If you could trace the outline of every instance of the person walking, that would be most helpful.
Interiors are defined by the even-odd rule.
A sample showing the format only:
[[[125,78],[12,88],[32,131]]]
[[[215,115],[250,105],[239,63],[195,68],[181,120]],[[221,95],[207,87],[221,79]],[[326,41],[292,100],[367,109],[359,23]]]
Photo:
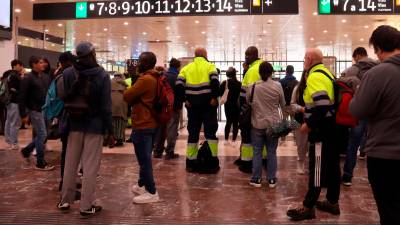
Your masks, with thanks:
[[[18,133],[21,126],[21,120],[19,110],[19,102],[20,86],[21,80],[19,72],[15,70],[8,70],[5,75],[8,78],[3,82],[7,82],[7,85],[6,85],[9,96],[7,101],[9,102],[6,107],[7,107],[7,113],[5,127],[5,138],[6,142],[11,146],[8,147],[12,150],[19,150],[18,137]]]
[[[240,107],[239,100],[241,88],[241,82],[237,80],[236,74],[237,72],[235,68],[231,67],[226,71],[227,80],[221,83],[220,87],[219,96],[223,96],[227,88],[228,90],[228,95],[225,103],[224,104],[225,113],[226,117],[225,136],[225,144],[228,144],[230,132],[232,127],[232,144],[236,141],[239,129],[239,121]]]

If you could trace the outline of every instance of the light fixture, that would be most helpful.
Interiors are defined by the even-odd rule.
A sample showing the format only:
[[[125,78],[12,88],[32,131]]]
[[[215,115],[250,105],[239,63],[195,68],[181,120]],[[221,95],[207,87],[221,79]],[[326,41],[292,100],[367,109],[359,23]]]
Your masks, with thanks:
[[[190,43],[186,42],[185,41],[185,45],[188,45]]]
[[[158,40],[157,38],[156,42],[160,42],[159,38]]]
[[[303,29],[303,26],[301,25],[298,27],[301,29]]]
[[[59,22],[58,27],[62,27],[64,25],[60,23]]]
[[[21,9],[17,8],[14,10],[16,13],[21,13]]]
[[[30,39],[26,38],[25,37],[25,41],[28,41]]]
[[[55,47],[55,44],[51,44],[52,47]]]
[[[125,27],[126,26],[130,24],[128,22],[124,22]]]
[[[111,40],[110,39],[106,42],[111,43]]]
[[[143,44],[140,42],[137,44],[140,46]]]
[[[260,41],[262,41],[262,38],[257,39]]]
[[[360,41],[363,42],[364,42],[364,38],[361,38]]]
[[[348,34],[344,34],[344,37],[347,38],[348,36]]]
[[[145,32],[141,33],[144,35],[147,35],[147,33]]]
[[[76,40],[76,38],[74,37],[72,37],[72,40]]]
[[[108,28],[106,28],[102,29],[106,32],[108,31]]]
[[[201,23],[197,20],[194,22],[197,24]]]
[[[127,39],[127,36],[123,36],[123,39]]]
[[[263,34],[266,34],[268,32],[265,30],[264,29]]]
[[[268,24],[274,23],[273,22],[273,20],[271,18],[269,21],[268,19]]]
[[[46,33],[50,31],[47,29],[44,30]]]
[[[314,41],[315,40],[312,36],[310,39],[310,41]]]
[[[313,15],[316,16],[319,14],[317,12],[313,12]]]
[[[168,26],[167,25],[166,30],[170,30],[170,27]]]
[[[21,44],[20,40],[19,42],[17,42],[18,45],[22,45]]]
[[[236,29],[236,27],[234,26],[232,26],[232,29]]]
[[[367,29],[369,28],[369,25],[365,25],[364,28]]]
[[[86,36],[91,36],[91,34],[90,33],[86,33]]]
[[[204,31],[201,32],[203,35],[207,33]]]
[[[324,30],[323,33],[325,33],[325,34],[329,32],[326,30]]]
[[[178,35],[178,36],[175,37],[178,39],[180,39],[182,37]]]
[[[346,19],[342,19],[341,21],[342,23],[346,23],[348,21]]]

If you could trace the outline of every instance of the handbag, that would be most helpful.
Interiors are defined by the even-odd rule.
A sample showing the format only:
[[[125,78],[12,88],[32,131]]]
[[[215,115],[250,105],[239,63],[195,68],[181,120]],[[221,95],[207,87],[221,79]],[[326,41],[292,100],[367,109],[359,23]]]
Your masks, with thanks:
[[[229,92],[228,84],[228,80],[226,80],[226,83],[224,92],[221,98],[220,99],[220,105],[222,105],[226,103],[227,101],[228,96]]]
[[[254,83],[252,87],[249,103],[247,103],[242,106],[239,118],[239,126],[242,128],[247,128],[251,127],[251,118],[252,110],[251,105],[253,101],[255,88],[256,84]]]
[[[291,119],[288,120],[283,118],[283,115],[281,107],[279,105],[278,110],[280,117],[280,122],[276,123],[277,124],[272,125],[268,128],[268,132],[272,137],[276,137],[277,138],[286,136],[293,130],[300,128],[300,124],[295,120]]]

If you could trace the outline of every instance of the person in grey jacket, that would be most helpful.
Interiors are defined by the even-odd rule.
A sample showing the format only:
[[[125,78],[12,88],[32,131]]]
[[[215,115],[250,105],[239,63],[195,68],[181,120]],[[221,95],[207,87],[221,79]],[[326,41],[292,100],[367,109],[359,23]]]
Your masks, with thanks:
[[[255,86],[251,85],[247,91],[247,101],[251,103],[250,99],[253,86],[254,88],[254,95],[251,105],[252,109],[251,122],[253,127],[252,132],[253,158],[253,174],[249,185],[256,187],[261,187],[262,163],[262,152],[265,144],[267,147],[267,178],[270,188],[275,188],[277,180],[276,174],[277,170],[277,157],[276,152],[279,138],[271,136],[269,128],[273,125],[280,123],[283,118],[281,110],[286,104],[283,90],[281,85],[279,82],[273,81],[271,77],[274,71],[272,65],[267,62],[262,62],[259,67],[259,73],[261,77],[261,80],[255,83]]]
[[[122,74],[115,74],[113,79],[111,81],[111,94],[112,106],[113,128],[113,133],[116,140],[115,146],[118,147],[123,146],[125,139],[125,132],[127,121],[128,107],[127,103],[123,99],[123,92],[127,89],[128,85],[126,83]],[[114,147],[114,143],[109,143],[110,147]]]
[[[387,225],[400,224],[400,126],[400,33],[396,28],[388,26],[379,26],[373,33],[370,39],[370,44],[373,45],[375,52],[381,63],[368,71],[363,78],[359,88],[350,104],[350,110],[353,115],[360,119],[367,120],[368,126],[367,143],[366,141],[365,151],[367,155],[368,177],[377,205],[380,216],[381,225]]]

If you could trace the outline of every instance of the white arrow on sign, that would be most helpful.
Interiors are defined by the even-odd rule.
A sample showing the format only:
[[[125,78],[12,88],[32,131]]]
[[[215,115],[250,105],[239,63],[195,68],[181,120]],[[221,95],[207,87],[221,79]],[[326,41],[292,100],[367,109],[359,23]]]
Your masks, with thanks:
[[[325,6],[325,5],[330,4],[330,0],[322,0],[321,3],[321,4]]]
[[[81,11],[85,10],[84,9],[84,8],[83,4],[80,4],[79,9]]]

